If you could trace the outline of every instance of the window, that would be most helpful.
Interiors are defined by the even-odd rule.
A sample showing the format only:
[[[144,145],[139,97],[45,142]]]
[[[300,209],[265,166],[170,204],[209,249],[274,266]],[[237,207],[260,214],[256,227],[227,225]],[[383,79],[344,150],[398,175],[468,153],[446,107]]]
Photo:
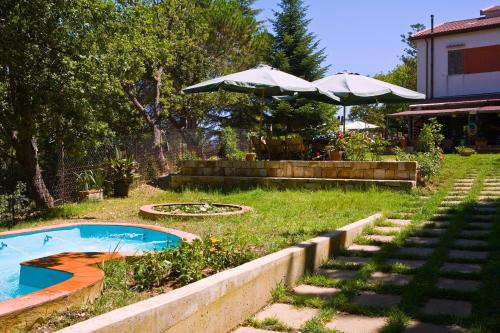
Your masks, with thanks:
[[[461,50],[454,50],[448,51],[448,75],[464,74],[464,51],[463,49]]]

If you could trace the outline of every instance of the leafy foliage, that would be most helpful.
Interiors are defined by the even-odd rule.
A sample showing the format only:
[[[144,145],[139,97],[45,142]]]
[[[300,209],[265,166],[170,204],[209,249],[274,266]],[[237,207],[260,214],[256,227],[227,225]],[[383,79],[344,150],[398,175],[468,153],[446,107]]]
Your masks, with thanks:
[[[34,205],[33,201],[28,198],[27,194],[26,185],[22,182],[17,182],[15,189],[11,194],[0,195],[0,224],[8,224],[8,222],[23,216],[30,212],[34,209]]]
[[[230,160],[243,160],[245,153],[238,149],[237,144],[237,140],[236,133],[233,128],[229,127],[225,127],[222,131],[220,137],[220,154],[222,158]]]
[[[397,160],[404,161],[417,161],[419,169],[419,179],[421,183],[426,183],[433,177],[438,176],[441,166],[442,158],[442,153],[439,145],[444,138],[444,137],[441,133],[441,129],[442,125],[438,123],[435,118],[430,118],[428,122],[424,124],[424,125],[419,136],[419,152],[413,154],[404,152],[399,148],[395,148],[395,152]]]
[[[134,259],[132,267],[132,273],[134,281],[134,286],[141,290],[148,289],[166,284],[177,286],[182,286],[201,279],[206,276],[216,273],[227,268],[239,265],[251,259],[253,255],[249,251],[242,247],[225,240],[220,240],[213,237],[208,237],[201,239],[197,239],[190,243],[184,242],[179,246],[173,248],[150,252],[141,257]]]
[[[87,191],[97,189],[102,189],[105,181],[105,175],[102,169],[97,169],[95,170],[86,170],[78,174],[76,180],[78,189]]]
[[[117,149],[115,151],[115,156],[110,159],[110,177],[112,181],[117,182],[121,182],[132,183],[133,179],[137,172],[137,162],[133,161],[135,160],[127,154]]]
[[[309,81],[313,81],[323,77],[329,67],[321,65],[326,59],[325,50],[319,48],[319,41],[316,36],[308,31],[310,20],[306,17],[307,9],[302,0],[282,0],[279,5],[281,10],[274,12],[273,28],[274,32],[274,43],[271,51],[270,62],[274,67]],[[304,136],[311,137],[325,130],[334,130],[336,126],[335,107],[323,103],[300,100],[292,102],[277,102],[272,108],[271,120],[273,124],[273,131],[278,135],[286,135],[290,133],[298,133]]]

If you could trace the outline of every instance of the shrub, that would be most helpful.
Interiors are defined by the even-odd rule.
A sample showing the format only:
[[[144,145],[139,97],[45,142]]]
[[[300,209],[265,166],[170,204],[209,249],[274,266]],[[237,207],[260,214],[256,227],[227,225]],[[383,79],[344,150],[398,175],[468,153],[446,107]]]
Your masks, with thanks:
[[[229,127],[225,127],[222,131],[220,137],[220,154],[222,158],[229,160],[241,160],[245,158],[245,153],[241,151],[237,148],[237,140],[236,133],[233,128]]]
[[[104,183],[105,179],[105,175],[102,169],[96,169],[94,170],[86,170],[78,174],[76,179],[77,183],[77,188],[83,191],[94,190],[103,188]]]
[[[345,147],[345,152],[346,156],[345,159],[352,161],[361,161],[370,159],[370,143],[365,134],[357,132],[350,132],[346,134]]]
[[[195,151],[189,151],[185,152],[182,152],[184,153],[180,156],[179,160],[184,161],[195,160],[199,160],[201,159]]]
[[[133,259],[132,272],[135,287],[142,290],[160,286],[168,283],[173,285],[180,286],[188,284],[225,269],[239,265],[251,259],[252,255],[249,251],[226,240],[220,240],[212,237],[208,237],[200,240],[195,240],[190,243],[182,243],[179,247],[150,252],[139,258]]]
[[[444,137],[441,133],[442,125],[438,123],[436,118],[430,118],[427,123],[424,124],[419,135],[418,140],[418,145],[419,151],[426,152],[435,153],[440,152],[439,148],[438,148],[441,143],[444,139]]]
[[[396,160],[401,161],[415,161],[418,163],[419,173],[419,183],[425,183],[429,181],[431,177],[438,175],[441,166],[441,162],[440,155],[435,153],[429,152],[418,152],[413,154],[404,152],[399,147],[395,147],[394,151],[396,155]]]
[[[476,153],[477,152],[473,149],[468,147],[461,146],[457,146],[456,148],[455,146],[455,151],[459,154],[463,156],[468,156]]]
[[[27,191],[25,182],[17,182],[14,190],[9,194],[0,195],[0,224],[11,222],[19,218],[21,218],[35,209],[35,205],[33,201],[27,196]]]

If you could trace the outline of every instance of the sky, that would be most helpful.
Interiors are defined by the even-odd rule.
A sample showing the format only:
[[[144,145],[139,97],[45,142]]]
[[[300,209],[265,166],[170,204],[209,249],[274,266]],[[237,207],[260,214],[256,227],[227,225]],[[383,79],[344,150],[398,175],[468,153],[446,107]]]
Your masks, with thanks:
[[[494,5],[500,5],[500,0],[493,1],[479,0],[303,0],[308,7],[308,17],[311,21],[309,28],[321,41],[321,47],[325,48],[327,56],[326,64],[332,65],[327,74],[333,74],[345,70],[366,75],[372,75],[390,70],[398,64],[398,58],[406,47],[401,41],[400,35],[409,31],[412,24],[421,23],[430,26],[430,15],[435,14],[435,25],[444,22],[479,17],[479,10]],[[265,21],[273,17],[273,10],[278,9],[279,0],[256,0],[254,7],[263,9],[258,19]],[[267,22],[267,27],[271,29],[271,24]]]

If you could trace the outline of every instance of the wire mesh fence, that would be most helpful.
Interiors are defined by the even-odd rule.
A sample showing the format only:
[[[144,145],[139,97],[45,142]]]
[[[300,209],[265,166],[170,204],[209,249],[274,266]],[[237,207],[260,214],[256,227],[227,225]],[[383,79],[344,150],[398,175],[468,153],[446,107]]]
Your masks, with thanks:
[[[220,153],[220,131],[214,130],[196,129],[192,130],[177,130],[165,131],[158,143],[154,140],[153,135],[145,133],[110,139],[104,137],[97,146],[74,152],[69,148],[61,145],[52,150],[56,153],[41,155],[45,162],[43,166],[43,177],[56,205],[77,201],[79,198],[78,175],[86,170],[102,169],[105,173],[109,171],[110,159],[116,154],[116,150],[127,154],[137,162],[138,168],[138,175],[133,184],[143,184],[154,180],[163,175],[159,167],[159,150],[163,153],[167,173],[176,172],[179,160],[188,159],[207,159],[218,157]],[[0,224],[8,224],[27,215],[34,209],[34,205],[28,198],[26,186],[14,160],[0,160]],[[235,130],[238,148],[243,151],[248,151],[251,145],[247,130],[240,129]],[[105,182],[105,193],[111,194],[112,187],[109,182]]]

